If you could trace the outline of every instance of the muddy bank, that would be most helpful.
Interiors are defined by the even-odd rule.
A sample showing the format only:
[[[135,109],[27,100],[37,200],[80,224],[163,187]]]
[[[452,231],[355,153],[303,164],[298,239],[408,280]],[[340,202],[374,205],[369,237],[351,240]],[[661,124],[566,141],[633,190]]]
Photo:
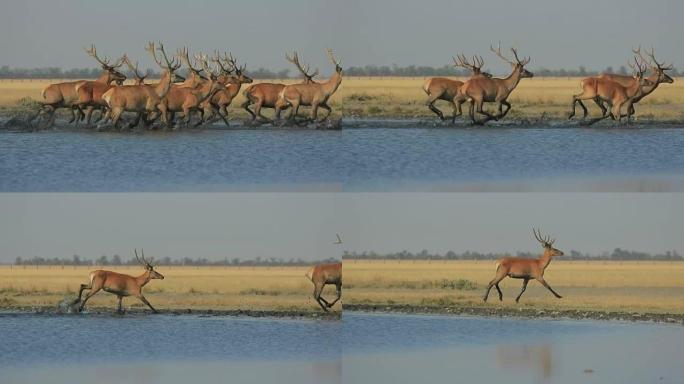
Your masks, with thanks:
[[[344,304],[344,311],[375,312],[413,314],[434,314],[497,317],[547,319],[599,320],[618,321],[636,321],[677,324],[684,325],[684,314],[652,313],[636,313],[611,311],[558,309],[510,308],[497,307],[439,306],[427,306],[394,304],[390,305],[376,304]]]
[[[338,320],[342,317],[339,311],[324,312],[313,310],[309,311],[305,310],[262,310],[240,309],[223,310],[203,309],[158,309],[158,314],[165,315],[179,316],[184,315],[228,317],[268,318],[301,319]],[[127,309],[124,314],[117,313],[115,309],[103,307],[90,307],[81,313],[64,310],[64,308],[56,307],[5,307],[0,310],[0,317],[13,316],[19,316],[29,314],[51,316],[65,315],[76,316],[142,316],[155,315],[150,310],[142,309]]]

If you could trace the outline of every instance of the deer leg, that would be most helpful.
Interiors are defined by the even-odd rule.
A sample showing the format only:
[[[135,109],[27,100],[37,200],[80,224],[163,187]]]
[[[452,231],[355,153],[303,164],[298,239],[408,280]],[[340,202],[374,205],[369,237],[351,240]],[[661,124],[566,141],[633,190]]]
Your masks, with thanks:
[[[218,114],[223,121],[226,126],[230,128],[230,124],[228,120],[228,114],[227,105],[224,105],[220,107],[218,111]]]
[[[588,111],[586,107],[582,101],[582,94],[578,94],[580,95],[573,95],[572,105],[571,107],[571,111],[567,119],[571,119],[575,116],[576,112],[576,108],[577,104],[579,104],[583,110],[583,118],[586,118],[588,114]]]
[[[123,314],[124,313],[122,305],[122,301],[123,297],[122,296],[118,296],[118,307],[117,312],[121,314]]]
[[[331,114],[332,109],[326,104],[328,103],[323,103],[319,105],[319,107],[324,109],[328,112],[327,113],[320,121],[322,122],[327,120]]]
[[[489,121],[496,118],[497,117],[493,115],[484,110],[483,107],[484,102],[482,100],[478,102],[477,101],[476,107],[475,109],[477,113],[485,116],[485,118],[484,119],[479,121],[475,119],[475,115],[473,113],[472,119],[473,117],[473,122],[478,125],[483,125]]]
[[[527,287],[529,280],[530,279],[526,279],[528,278],[524,279],[521,291],[517,297],[516,298],[516,303],[518,303],[521,297],[525,291]]]
[[[98,111],[100,112],[97,118],[93,121],[93,124],[98,124],[103,118],[103,117],[105,114],[104,108],[99,108]]]
[[[321,300],[321,294],[324,286],[319,284],[315,284],[314,293],[314,297],[316,301],[321,307],[324,311],[328,312],[328,308],[325,306]]]
[[[605,106],[602,99],[598,96],[597,96],[593,98],[593,100],[597,106],[601,109],[602,113],[602,116],[605,116],[608,110]]]
[[[131,129],[137,127],[139,124],[142,118],[142,112],[138,112],[134,121],[130,123],[127,127],[127,129]]]
[[[70,118],[67,122],[69,124],[73,123],[76,119],[76,115],[74,107],[70,108],[71,117]]]
[[[332,302],[328,304],[328,307],[331,308],[335,303],[341,299],[341,283],[337,283],[339,284],[336,284],[336,298]]]
[[[256,115],[249,107],[252,103],[251,99],[248,96],[245,101],[241,104],[241,108],[245,109],[251,116],[251,119],[249,120],[253,121],[256,119]]]
[[[456,97],[453,101],[452,99],[453,111],[452,119],[451,124],[455,124],[456,117],[461,116],[462,114],[462,104],[466,101],[461,98]]]
[[[540,277],[536,279],[545,287],[557,298],[562,298],[562,296],[561,296],[553,290],[543,278],[544,277]]]
[[[137,297],[139,299],[150,308],[153,312],[154,313],[158,313],[158,312],[149,302],[144,296],[141,292]]]
[[[432,112],[436,114],[442,121],[445,120],[443,113],[439,109],[435,107],[434,103],[437,101],[438,97],[430,97],[428,100],[427,105]]]
[[[86,124],[88,127],[91,123],[92,116],[94,109],[94,107],[93,106],[88,106],[90,107],[87,107],[86,120]]]
[[[497,118],[500,119],[504,117],[505,117],[510,110],[511,108],[511,104],[506,100],[502,100],[500,103],[500,116]],[[506,109],[502,114],[501,111],[501,105],[503,105],[507,108]]]
[[[499,292],[500,296],[500,300],[502,300],[502,294],[498,286],[498,283],[506,276],[501,276],[501,277],[497,274],[489,283],[482,301],[487,302],[488,296],[492,287],[496,286],[496,287]]]
[[[499,300],[502,301],[503,301],[503,294],[499,286],[498,281],[495,285],[495,287],[497,291],[499,296]]]
[[[82,312],[84,308],[87,301],[98,292],[102,289],[101,285],[97,286],[94,286],[96,287],[91,286],[90,291],[86,294],[85,298],[81,301],[81,304],[79,308],[79,312]]]

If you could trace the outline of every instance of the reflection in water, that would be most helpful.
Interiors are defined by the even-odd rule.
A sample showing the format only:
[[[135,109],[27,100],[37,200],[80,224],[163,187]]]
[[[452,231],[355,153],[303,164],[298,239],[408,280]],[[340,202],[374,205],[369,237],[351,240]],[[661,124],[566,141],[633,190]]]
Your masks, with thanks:
[[[552,361],[551,344],[543,344],[541,345],[524,345],[520,346],[508,345],[500,345],[496,347],[496,356],[498,368],[503,371],[510,369],[514,369],[533,373],[537,371],[544,380],[548,379],[552,377],[554,362]]]

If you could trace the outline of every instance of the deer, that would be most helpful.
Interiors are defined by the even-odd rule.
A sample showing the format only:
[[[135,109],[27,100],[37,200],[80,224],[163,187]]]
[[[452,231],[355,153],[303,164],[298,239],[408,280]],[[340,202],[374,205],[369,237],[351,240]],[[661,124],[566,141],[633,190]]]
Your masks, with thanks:
[[[586,118],[588,112],[581,100],[593,100],[597,98],[607,102],[611,105],[611,111],[609,115],[604,114],[600,117],[593,120],[589,123],[591,124],[609,117],[621,123],[623,117],[630,118],[634,99],[643,97],[644,88],[653,86],[654,83],[644,76],[645,66],[640,63],[638,57],[634,56],[634,64],[628,61],[628,65],[634,70],[634,80],[629,86],[624,86],[617,82],[607,78],[591,77],[581,81],[582,93],[573,96],[572,106],[572,110],[568,118],[570,119],[575,116],[577,103],[581,106],[584,112],[583,118]],[[622,115],[622,107],[625,106],[627,111],[627,115]]]
[[[159,313],[149,302],[142,293],[142,288],[153,279],[159,279],[163,280],[164,276],[155,270],[153,264],[145,259],[143,250],[141,250],[142,258],[138,258],[137,249],[134,250],[136,259],[145,269],[144,273],[136,277],[106,270],[96,270],[91,272],[89,276],[90,284],[80,284],[78,299],[74,303],[80,302],[79,312],[82,312],[88,300],[101,290],[111,293],[117,296],[118,300],[118,312],[123,314],[122,300],[124,297],[133,296],[137,298],[149,307],[155,313]],[[81,300],[82,295],[84,290],[89,290],[85,297]]]
[[[279,95],[279,98],[276,104],[276,120],[280,120],[280,114],[281,110],[288,106],[292,108],[287,120],[295,121],[300,106],[312,106],[310,121],[317,121],[318,108],[322,108],[326,110],[328,114],[320,121],[325,121],[330,115],[332,110],[327,103],[329,99],[335,92],[341,84],[343,68],[341,67],[340,63],[334,56],[332,49],[328,48],[327,53],[329,60],[335,67],[335,73],[330,77],[328,81],[322,83],[314,82],[302,84],[293,84],[285,86]],[[298,59],[296,65],[300,67]]]
[[[646,96],[653,92],[660,84],[665,83],[671,84],[675,80],[664,72],[673,69],[673,65],[664,66],[664,63],[659,63],[655,57],[654,49],[652,47],[650,52],[647,53],[651,60],[646,59],[641,52],[641,46],[636,49],[632,49],[633,53],[639,56],[643,62],[650,62],[652,74],[646,78],[654,84],[642,86],[642,95],[638,97],[634,97],[632,105],[630,106],[629,115],[635,115],[634,105]],[[614,81],[625,87],[629,87],[635,80],[634,76],[605,73],[598,76],[601,78]],[[607,112],[607,108],[605,107],[601,98],[597,97],[593,101],[602,109],[602,115],[605,116]]]
[[[443,122],[445,119],[443,112],[434,106],[436,100],[443,100],[449,102],[453,107],[452,123],[454,123],[456,117],[462,115],[461,107],[465,99],[456,97],[460,88],[464,83],[463,81],[440,77],[427,78],[423,86],[423,90],[428,96],[427,104],[429,109],[436,114]],[[485,62],[481,56],[473,56],[471,64],[464,55],[458,54],[458,59],[453,56],[454,66],[461,67],[471,70],[472,73],[471,77],[480,76],[493,77],[489,73],[480,71]]]
[[[497,50],[490,46],[490,50],[494,53],[501,59],[511,65],[512,71],[508,77],[504,78],[489,78],[485,76],[480,76],[474,77],[468,80],[463,84],[458,92],[457,97],[470,100],[470,109],[469,114],[473,124],[482,125],[491,120],[498,120],[506,116],[512,106],[507,99],[523,78],[531,78],[535,75],[524,67],[530,62],[530,57],[520,60],[516,48],[510,48],[516,60],[514,61],[507,58],[501,53],[501,44],[499,43]],[[498,115],[494,115],[484,110],[482,105],[486,102],[498,102]],[[475,110],[478,114],[486,116],[483,120],[477,120],[475,116]],[[502,106],[506,106],[505,112]]]
[[[542,236],[541,231],[533,229],[533,233],[536,240],[543,246],[544,252],[540,258],[536,259],[532,259],[509,257],[505,257],[498,260],[495,265],[495,276],[488,284],[483,300],[485,302],[487,301],[491,288],[496,286],[499,296],[499,300],[503,302],[503,295],[498,283],[506,277],[517,279],[523,279],[523,283],[521,291],[515,300],[517,304],[525,290],[526,290],[529,280],[534,279],[538,281],[552,293],[556,298],[561,299],[562,297],[552,289],[544,279],[544,272],[553,257],[564,256],[563,252],[553,247],[555,240],[547,236]]]
[[[163,122],[168,126],[167,116],[165,106],[162,101],[171,89],[171,85],[178,77],[175,76],[175,71],[179,69],[181,64],[176,62],[177,59],[169,60],[164,49],[163,44],[159,43],[159,47],[155,47],[154,43],[150,42],[146,48],[160,68],[165,70],[159,83],[154,85],[148,84],[132,85],[128,85],[113,87],[104,94],[103,98],[110,109],[110,117],[115,128],[118,128],[118,124],[123,112],[130,112],[143,113],[147,114],[149,120],[153,120],[157,117],[161,115]],[[155,55],[157,50],[161,53],[164,63]]]
[[[228,127],[229,124],[227,119],[228,113],[227,109],[238,94],[243,84],[250,84],[254,80],[245,74],[246,63],[239,67],[231,54],[224,54],[222,59],[217,51],[211,60],[220,68],[222,77],[220,81],[223,84],[224,88],[218,91],[210,98],[202,102],[201,107],[203,114],[203,122],[207,124],[217,113]]]
[[[248,87],[243,93],[245,100],[241,106],[244,109],[251,115],[252,122],[258,117],[266,121],[271,121],[261,113],[261,108],[271,108],[275,109],[278,101],[279,95],[285,87],[285,84],[275,83],[260,83]],[[306,68],[300,66],[298,56],[295,51],[292,56],[285,54],[286,60],[295,65],[304,78],[301,84],[312,84],[314,76],[318,75],[318,70],[310,74],[308,64]],[[254,104],[254,112],[248,107],[253,104]],[[288,107],[286,104],[283,109]]]
[[[326,313],[341,297],[342,281],[342,263],[331,263],[329,264],[321,264],[313,266],[307,271],[305,275],[314,285],[313,295],[316,301]],[[336,299],[331,302],[322,297],[322,291],[327,284],[332,284],[336,286]]]
[[[108,58],[100,59],[97,55],[95,45],[91,45],[91,49],[85,49],[88,54],[96,59],[101,65],[102,71],[96,80],[92,81],[81,80],[52,84],[45,88],[41,94],[43,99],[41,107],[39,111],[33,118],[29,119],[29,124],[43,115],[49,115],[45,129],[54,125],[56,118],[56,110],[62,108],[69,108],[71,113],[71,117],[68,123],[72,123],[77,120],[76,111],[78,111],[78,118],[79,120],[85,116],[84,112],[79,106],[80,102],[79,93],[79,87],[87,82],[92,86],[104,86],[109,87],[113,81],[120,85],[126,80],[126,76],[119,72],[118,69],[122,64],[121,59],[112,65]]]
[[[199,55],[194,59],[202,64],[204,70],[210,79],[203,81],[194,87],[177,85],[172,86],[167,95],[161,99],[159,107],[163,114],[182,112],[185,126],[189,126],[191,119],[191,113],[195,111],[200,111],[202,103],[209,99],[218,91],[225,88],[222,84],[217,81],[217,77],[210,70],[206,62],[206,57]],[[193,67],[186,51],[179,51],[180,60],[186,64],[192,74],[189,78],[196,78],[200,76],[198,70]],[[170,121],[169,116],[162,116],[163,121]],[[194,126],[199,126],[202,122],[201,118]]]

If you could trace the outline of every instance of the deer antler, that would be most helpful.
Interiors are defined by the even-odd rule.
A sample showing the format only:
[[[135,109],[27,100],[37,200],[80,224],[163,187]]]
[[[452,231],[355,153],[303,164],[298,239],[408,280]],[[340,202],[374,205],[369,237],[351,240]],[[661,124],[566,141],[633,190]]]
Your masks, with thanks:
[[[499,41],[498,46],[496,49],[492,46],[490,44],[490,50],[497,55],[497,56],[511,65],[515,66],[517,64],[516,63],[510,60],[501,53],[501,41],[500,43]]]
[[[288,61],[295,65],[305,78],[310,81],[314,77],[319,74],[318,68],[314,73],[310,74],[308,73],[310,69],[309,65],[307,63],[306,67],[304,67],[300,64],[297,52],[293,51],[293,56],[289,56],[286,52],[285,56]]]
[[[455,66],[464,68],[469,69],[474,73],[479,73],[485,61],[480,57],[474,55],[472,64],[469,62],[465,55],[458,53],[458,61],[456,57],[452,57],[454,62]]]
[[[200,63],[201,66],[204,71],[210,78],[210,79],[215,80],[218,78],[218,74],[213,71],[212,70],[209,66],[207,60],[208,59],[207,55],[197,54],[195,56],[195,61]]]
[[[334,56],[333,51],[331,48],[327,48],[327,54],[331,63],[337,67],[341,67],[339,60],[336,60]]]
[[[653,47],[651,47],[651,52],[647,52],[647,54],[651,59],[652,65],[660,70],[664,71],[665,70],[670,70],[674,69],[672,64],[666,66],[662,66],[666,63],[660,63],[656,60]],[[639,46],[639,50],[640,52],[640,48]]]
[[[637,56],[635,56],[634,59],[634,64],[631,63],[631,61],[628,61],[628,65],[634,70],[634,75],[639,78],[643,77],[643,75],[646,69],[646,63],[644,62],[639,62],[639,60]]]
[[[183,47],[177,51],[177,55],[181,61],[182,62],[187,66],[189,70],[193,72],[195,75],[199,76],[202,69],[198,69],[194,67],[190,61],[187,47]],[[197,60],[195,56],[195,65],[197,62]]]
[[[221,59],[220,55],[217,49],[215,51],[214,55],[211,60],[219,67],[222,72],[228,75],[230,75],[234,69],[230,67],[231,66],[226,67]]]
[[[120,59],[116,64],[112,65],[111,66],[110,61],[108,57],[103,58],[105,59],[100,59],[97,53],[96,47],[92,43],[90,48],[84,48],[84,49],[88,55],[92,57],[101,64],[104,68],[111,69],[120,67],[123,63],[123,59]]]
[[[129,57],[125,54],[122,58],[122,62],[126,64],[131,72],[133,73],[136,78],[138,83],[142,84],[147,76],[147,75],[142,76],[139,72],[138,68],[138,64],[136,61],[135,65],[132,64]]]
[[[555,239],[551,239],[550,236],[542,236],[541,231],[538,229],[535,230],[533,227],[533,232],[536,239],[538,241],[545,247],[549,247],[552,246],[555,241]]]
[[[155,48],[155,42],[149,42],[146,49],[153,57],[155,61],[161,68],[165,68],[171,71],[174,71],[180,68],[181,64],[176,62],[176,59],[170,61],[167,56],[162,43],[160,41],[158,44],[159,46]],[[156,51],[161,52],[163,58],[167,65],[165,65],[157,58]]]

